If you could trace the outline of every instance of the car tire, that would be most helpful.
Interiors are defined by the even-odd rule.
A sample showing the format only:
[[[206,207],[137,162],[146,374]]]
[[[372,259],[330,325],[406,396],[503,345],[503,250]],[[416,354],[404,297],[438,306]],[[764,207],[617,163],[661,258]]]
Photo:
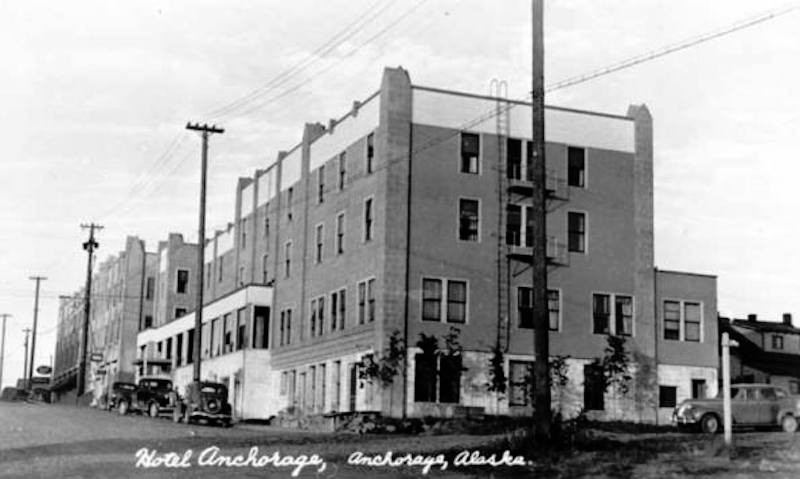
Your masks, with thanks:
[[[701,431],[708,434],[715,434],[719,432],[721,428],[719,417],[714,414],[707,414],[702,417],[700,424]]]
[[[781,426],[784,432],[793,433],[797,431],[798,425],[797,419],[791,414],[787,414],[782,418],[781,422]]]
[[[153,418],[157,418],[159,415],[159,407],[157,403],[153,402],[154,403],[151,403],[148,409],[149,416]]]
[[[118,403],[117,410],[120,415],[125,415],[128,413],[129,409],[128,402],[123,400]]]

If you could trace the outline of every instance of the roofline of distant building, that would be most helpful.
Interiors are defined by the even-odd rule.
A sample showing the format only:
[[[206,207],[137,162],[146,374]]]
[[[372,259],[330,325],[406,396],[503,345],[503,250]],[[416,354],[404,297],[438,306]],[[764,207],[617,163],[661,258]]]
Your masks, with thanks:
[[[712,278],[716,278],[719,276],[712,274],[700,273],[675,270],[663,269],[655,267],[655,270],[660,273],[675,274],[694,276]]]

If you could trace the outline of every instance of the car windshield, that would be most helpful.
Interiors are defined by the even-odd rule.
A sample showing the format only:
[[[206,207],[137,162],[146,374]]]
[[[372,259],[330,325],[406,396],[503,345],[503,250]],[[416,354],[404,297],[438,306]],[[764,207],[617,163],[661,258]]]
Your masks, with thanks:
[[[116,388],[122,390],[133,390],[137,387],[135,385],[127,383],[121,383],[116,385]]]
[[[201,393],[212,394],[220,394],[221,392],[221,387],[219,386],[205,385],[200,389]]]
[[[142,386],[152,389],[172,389],[172,382],[169,380],[160,380],[154,379],[150,380],[142,381]]]

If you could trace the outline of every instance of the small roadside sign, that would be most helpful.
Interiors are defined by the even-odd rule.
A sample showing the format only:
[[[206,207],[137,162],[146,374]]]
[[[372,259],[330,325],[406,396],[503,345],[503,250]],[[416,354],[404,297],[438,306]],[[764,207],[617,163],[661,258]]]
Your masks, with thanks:
[[[91,353],[90,357],[90,361],[95,362],[101,362],[103,359],[103,354],[101,353]]]

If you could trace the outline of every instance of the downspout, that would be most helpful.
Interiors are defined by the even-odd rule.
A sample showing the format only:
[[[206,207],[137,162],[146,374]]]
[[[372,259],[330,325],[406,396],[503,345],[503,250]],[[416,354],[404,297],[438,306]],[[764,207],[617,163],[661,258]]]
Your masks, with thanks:
[[[653,283],[654,287],[654,353],[654,357],[656,381],[656,387],[658,384],[658,370],[659,360],[658,356],[659,330],[659,320],[658,313],[659,309],[658,282],[658,267],[653,267],[654,277]],[[657,399],[654,404],[656,424],[659,425],[658,404]]]
[[[408,391],[408,377],[409,359],[408,355],[409,339],[409,299],[410,277],[411,233],[411,223],[412,175],[413,141],[413,123],[409,123],[409,131],[408,164],[407,189],[406,241],[405,274],[404,330],[403,334],[404,342],[404,355],[402,405],[402,418],[407,419]]]

